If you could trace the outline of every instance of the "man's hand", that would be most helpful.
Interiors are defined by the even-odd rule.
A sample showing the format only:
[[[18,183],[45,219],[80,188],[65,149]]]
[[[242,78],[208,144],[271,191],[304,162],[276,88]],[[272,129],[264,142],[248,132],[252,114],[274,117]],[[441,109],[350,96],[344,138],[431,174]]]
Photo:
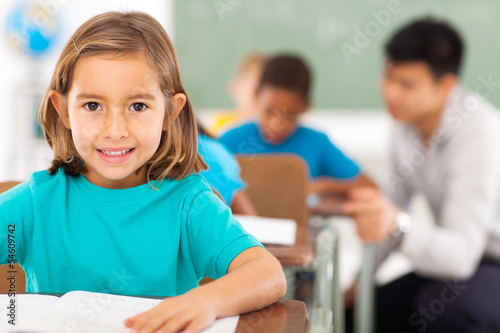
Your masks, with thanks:
[[[343,204],[341,209],[343,213],[352,217],[356,224],[358,234],[363,241],[367,243],[374,243],[383,241],[388,238],[396,227],[396,216],[399,211],[397,207],[380,192],[376,189],[371,187],[353,188],[348,193],[348,201]]]

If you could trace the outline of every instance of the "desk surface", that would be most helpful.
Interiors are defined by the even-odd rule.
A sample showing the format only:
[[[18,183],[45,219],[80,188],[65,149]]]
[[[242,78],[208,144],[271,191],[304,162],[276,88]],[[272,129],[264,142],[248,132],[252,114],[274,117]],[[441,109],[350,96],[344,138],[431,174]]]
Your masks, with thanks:
[[[314,254],[314,242],[311,237],[311,233],[308,225],[298,225],[296,235],[296,240],[293,246],[265,245],[266,249],[278,259],[283,266],[298,266],[303,267],[308,265],[313,260]]]
[[[303,302],[294,300],[282,300],[258,311],[254,311],[250,313],[241,315],[236,331],[236,333],[262,333],[266,332],[281,333],[302,333],[306,332],[308,320],[307,308]]]
[[[306,333],[308,322],[308,315],[306,305],[302,301],[294,300],[281,300],[265,308],[241,315],[237,326],[236,333],[265,333],[269,332],[276,333]],[[59,296],[64,295],[60,293],[27,293],[30,294],[41,294]],[[136,296],[139,297],[147,297],[160,299],[164,297],[152,296]]]

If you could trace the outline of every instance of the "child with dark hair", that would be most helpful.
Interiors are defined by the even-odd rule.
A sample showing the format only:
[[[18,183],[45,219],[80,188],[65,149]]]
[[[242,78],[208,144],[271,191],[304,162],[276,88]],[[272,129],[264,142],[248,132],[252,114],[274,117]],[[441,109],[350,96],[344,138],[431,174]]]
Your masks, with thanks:
[[[325,134],[300,125],[300,117],[309,109],[310,101],[311,73],[306,63],[300,57],[285,54],[272,57],[265,64],[256,92],[256,112],[257,121],[244,124],[225,133],[220,140],[236,154],[269,154],[292,153],[302,157],[308,166],[311,180],[310,191],[322,195],[331,193],[342,194],[352,186],[363,185],[370,185],[371,181],[363,175],[358,165],[333,144]]]

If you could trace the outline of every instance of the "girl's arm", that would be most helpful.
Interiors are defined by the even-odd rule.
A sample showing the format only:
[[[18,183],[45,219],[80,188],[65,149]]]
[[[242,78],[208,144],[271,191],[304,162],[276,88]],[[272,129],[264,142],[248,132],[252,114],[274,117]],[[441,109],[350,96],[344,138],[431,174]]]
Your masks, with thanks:
[[[182,331],[187,332],[198,332],[212,325],[216,318],[235,315],[259,309],[271,304],[284,297],[286,290],[286,280],[282,267],[276,258],[260,247],[252,247],[240,253],[230,264],[226,275],[214,281],[192,290],[183,295],[166,299],[155,308],[126,320],[124,324],[137,332],[161,332],[165,333]]]

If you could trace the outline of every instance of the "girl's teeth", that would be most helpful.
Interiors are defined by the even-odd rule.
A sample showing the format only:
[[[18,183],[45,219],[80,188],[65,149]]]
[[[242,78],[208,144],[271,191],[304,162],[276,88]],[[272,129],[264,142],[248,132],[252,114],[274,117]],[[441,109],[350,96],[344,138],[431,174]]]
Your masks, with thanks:
[[[111,156],[120,156],[125,154],[129,152],[131,150],[114,151],[106,151],[102,150],[101,152],[106,155]]]

